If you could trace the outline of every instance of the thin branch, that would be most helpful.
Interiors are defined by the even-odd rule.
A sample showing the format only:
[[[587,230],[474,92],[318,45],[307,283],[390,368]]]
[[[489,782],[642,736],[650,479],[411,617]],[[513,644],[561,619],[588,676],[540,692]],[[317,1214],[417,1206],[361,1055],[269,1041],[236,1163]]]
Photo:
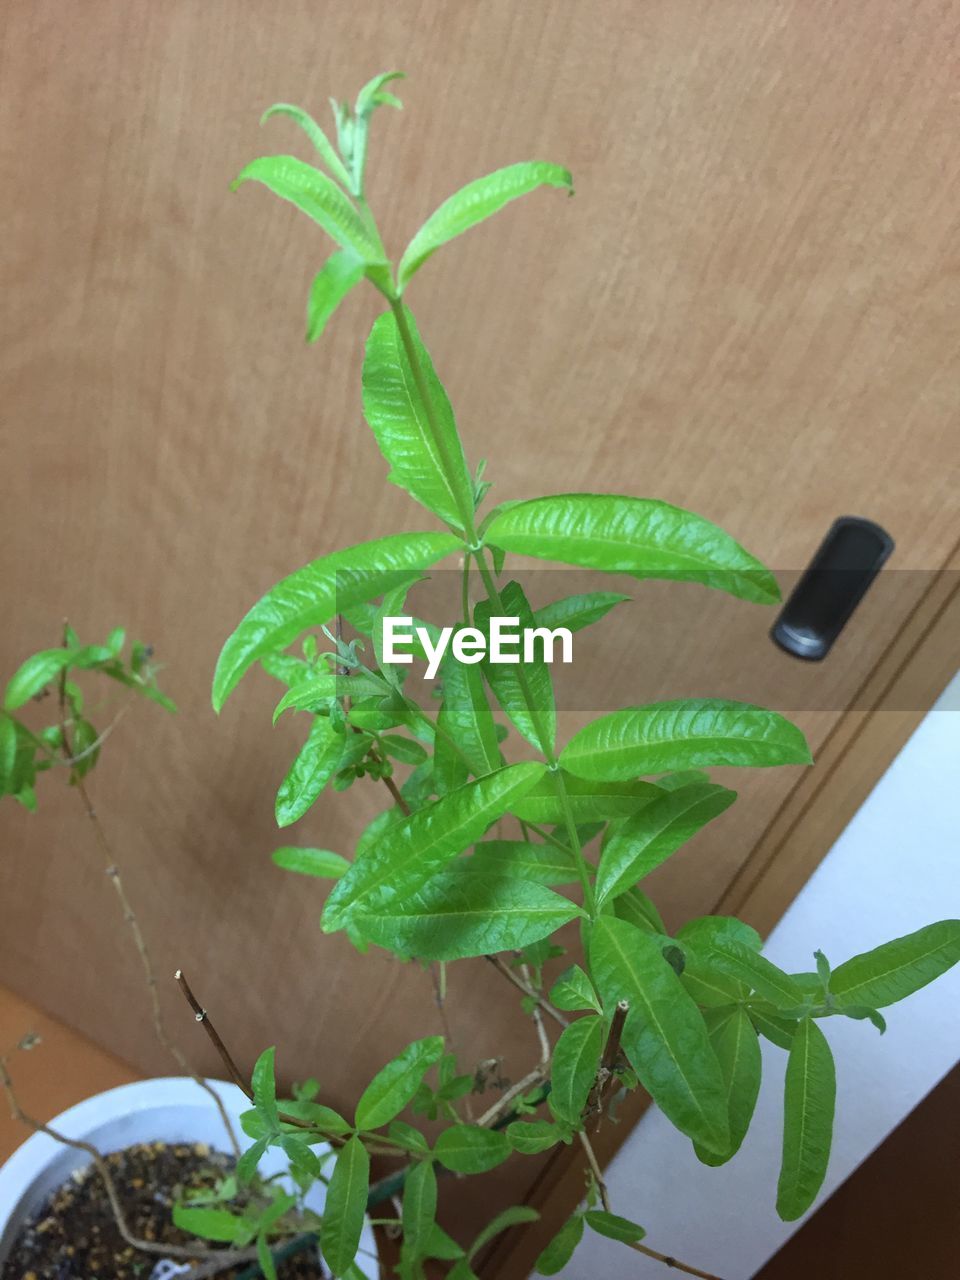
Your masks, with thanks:
[[[447,986],[446,979],[446,966],[444,962],[440,962],[436,965],[430,964],[429,969],[434,989],[434,1000],[439,1013],[443,1033],[447,1048],[451,1052],[456,1054],[456,1043],[454,1038],[446,1005]],[[473,1121],[473,1112],[469,1094],[463,1100],[465,1110],[468,1120]]]
[[[0,1084],[9,1104],[14,1118],[35,1132],[44,1134],[60,1144],[84,1152],[92,1159],[103,1181],[117,1229],[125,1242],[132,1248],[152,1255],[209,1260],[215,1255],[219,1265],[237,1265],[255,1256],[255,1250],[223,1251],[200,1247],[194,1248],[166,1243],[158,1243],[140,1239],[133,1234],[127,1223],[115,1182],[102,1153],[89,1142],[69,1137],[49,1125],[36,1120],[23,1110],[16,1095],[5,1057],[0,1057]]]
[[[382,779],[394,800],[395,804],[399,807],[405,816],[410,816],[411,810],[406,800],[402,795],[393,778],[386,775],[382,775]]]
[[[538,1003],[533,1006],[532,1015],[536,1030],[541,1053],[539,1065],[544,1068],[548,1067],[551,1056],[551,1047],[545,1029],[540,1004]],[[533,990],[528,966],[524,964],[521,968],[522,977],[529,990]]]
[[[182,970],[178,969],[174,976],[184,996],[194,1013],[196,1021],[202,1024],[208,1036],[219,1055],[233,1083],[253,1102],[253,1094],[251,1088],[239,1070],[206,1011],[197,1000]]]
[[[589,1138],[584,1131],[580,1129],[578,1136],[586,1157],[600,1196],[602,1206],[605,1212],[611,1212],[609,1197],[603,1174]]]
[[[497,1102],[486,1111],[475,1123],[481,1127],[490,1127],[504,1114],[508,1111],[512,1102],[518,1097],[536,1085],[544,1081],[547,1073],[544,1065],[539,1064],[514,1085],[507,1089]]]
[[[683,1262],[670,1255],[663,1254],[639,1242],[625,1242],[634,1250],[663,1264],[668,1267],[703,1280],[722,1280],[716,1274],[704,1271]],[[607,1188],[602,1171],[591,1143],[585,1132],[581,1130],[578,1135],[599,1193],[603,1209],[608,1213],[612,1212]]]
[[[521,979],[499,956],[493,955],[484,956],[500,973],[526,996],[535,1001],[538,1007],[563,1028],[569,1025],[569,1020]]]
[[[629,1001],[622,1000],[616,1005],[599,1067],[584,1110],[584,1118],[595,1117],[595,1123],[599,1124],[602,1117],[603,1102],[610,1083],[614,1076],[614,1072],[620,1052],[620,1045],[623,1028],[629,1011]]]
[[[104,860],[107,874],[117,895],[124,920],[128,926],[140,959],[146,985],[150,995],[153,1026],[158,1041],[184,1074],[189,1076],[208,1093],[217,1108],[235,1156],[239,1157],[240,1149],[236,1134],[221,1099],[214,1088],[200,1076],[177,1045],[172,1041],[164,1024],[157,983],[150,954],[136,915],[125,890],[113,851],[82,778],[75,777],[76,790],[89,820]],[[68,728],[66,688],[66,668],[62,668],[58,688],[62,754],[67,761],[76,761]]]
[[[182,970],[178,969],[174,976],[186,1000],[194,1014],[195,1020],[203,1026],[233,1082],[249,1100],[254,1101],[254,1097],[251,1087],[242,1074],[216,1029],[208,1013],[195,996]],[[343,1135],[327,1133],[310,1122],[288,1113],[280,1111],[279,1118],[282,1122],[299,1128],[322,1133],[327,1141],[334,1145],[342,1145],[344,1141]]]

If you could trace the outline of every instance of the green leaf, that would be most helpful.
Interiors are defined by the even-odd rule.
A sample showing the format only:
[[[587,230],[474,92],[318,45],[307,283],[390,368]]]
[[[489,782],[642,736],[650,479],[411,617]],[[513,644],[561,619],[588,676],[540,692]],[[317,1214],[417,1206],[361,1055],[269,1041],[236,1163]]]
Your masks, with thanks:
[[[82,717],[76,717],[73,730],[72,755],[75,761],[71,769],[71,781],[82,779],[95,766],[99,753],[99,746],[94,746],[98,741],[98,732],[90,722]]]
[[[784,1221],[794,1221],[809,1209],[821,1187],[826,1173],[831,1146],[836,1090],[835,1066],[829,1046],[819,1027],[808,1017],[800,1021],[790,1049],[785,1082],[783,1155],[777,1195],[777,1212]]]
[[[444,1046],[442,1036],[432,1036],[414,1042],[406,1047],[399,1055],[381,1069],[363,1092],[357,1104],[355,1118],[357,1128],[365,1130],[380,1128],[396,1117],[411,1100],[429,1068],[441,1058]]]
[[[778,1013],[772,1005],[761,1004],[752,1001],[749,1011],[751,1019],[758,1032],[772,1043],[785,1050],[790,1050],[798,1023],[798,1019],[786,1017]]]
[[[437,717],[437,731],[435,742],[433,764],[433,786],[438,796],[442,797],[463,787],[468,780],[470,772],[462,755],[454,747],[456,729],[451,725],[448,705],[444,699]]]
[[[631,1244],[643,1239],[646,1234],[645,1229],[623,1217],[604,1210],[588,1210],[584,1215],[584,1220],[589,1227],[600,1235],[622,1243]]]
[[[573,1022],[563,1030],[555,1046],[551,1069],[551,1090],[548,1101],[551,1112],[557,1119],[578,1126],[599,1067],[604,1043],[604,1023],[602,1018],[592,1015],[588,1015]]]
[[[306,339],[309,344],[317,340],[339,305],[365,274],[365,262],[350,249],[341,249],[331,255],[313,280],[308,301]]]
[[[280,868],[306,875],[326,879],[339,879],[349,867],[350,863],[340,855],[328,850],[285,846],[273,851],[272,861]]]
[[[473,487],[450,403],[420,336],[411,312],[403,310],[430,405],[425,404],[394,313],[390,310],[380,315],[373,325],[367,344],[362,376],[364,415],[390,468],[389,479],[454,528],[462,527],[465,513],[473,512]]]
[[[543,1120],[523,1121],[518,1120],[508,1125],[505,1132],[512,1149],[523,1155],[536,1155],[551,1148],[564,1139],[565,1135],[568,1131],[555,1124]]]
[[[478,1235],[468,1251],[468,1258],[472,1260],[482,1248],[499,1234],[511,1227],[539,1220],[540,1215],[536,1210],[528,1206],[512,1206],[498,1213]]]
[[[447,1280],[478,1280],[477,1276],[464,1258],[460,1258],[455,1264],[448,1274]]]
[[[612,572],[621,572],[636,578],[663,578],[697,582],[758,603],[775,603],[781,596],[773,575],[723,530],[702,517],[662,501],[617,495],[563,494],[512,504],[497,513],[486,528],[486,538],[507,551]]]
[[[476,844],[472,855],[462,864],[470,873],[489,878],[510,877],[546,886],[579,883],[579,874],[574,856],[552,845],[530,843],[526,841],[494,840]]]
[[[602,1011],[591,980],[581,967],[575,964],[566,969],[555,982],[549,994],[549,1002],[561,1010],[572,1011],[591,1009],[598,1013]]]
[[[614,819],[629,816],[661,794],[659,788],[645,781],[605,782],[581,778],[563,770],[563,778],[575,823],[580,824]],[[535,786],[531,788],[513,810],[517,818],[540,825],[564,823],[564,810],[558,798],[555,778],[545,775]]]
[[[552,1240],[541,1253],[534,1264],[534,1270],[541,1275],[554,1275],[563,1270],[571,1258],[582,1238],[584,1229],[584,1217],[579,1211],[569,1218]]]
[[[698,1004],[707,1008],[721,1008],[745,1000],[749,994],[749,986],[718,967],[711,959],[710,955],[685,944],[682,949],[684,964],[681,981],[686,991]]]
[[[424,568],[461,546],[458,539],[447,533],[403,533],[367,542],[324,556],[283,579],[254,605],[225,644],[219,658],[213,684],[213,708],[218,711],[250,665],[275,650],[283,649],[305,630],[330,621],[337,612],[377,596],[402,582],[413,582]]]
[[[415,1252],[422,1252],[422,1247],[434,1223],[437,1205],[437,1179],[432,1160],[418,1162],[408,1174],[405,1182],[402,1203],[402,1221],[404,1240]]]
[[[392,1141],[397,1143],[413,1154],[419,1156],[426,1156],[429,1152],[429,1145],[426,1138],[419,1129],[403,1121],[395,1119],[388,1124],[387,1137]]]
[[[495,727],[479,665],[458,662],[451,656],[442,667],[443,693],[443,722],[447,732],[453,736],[475,776],[480,777],[501,767],[501,757]]]
[[[284,1134],[280,1140],[280,1145],[287,1156],[294,1171],[315,1179],[319,1178],[321,1174],[321,1166],[320,1161],[303,1138],[292,1134]]]
[[[427,758],[427,753],[421,744],[409,738],[396,734],[384,734],[379,739],[379,744],[387,755],[403,763],[416,766],[424,762]]]
[[[886,1021],[877,1010],[863,1006],[844,1006],[840,1012],[845,1016],[854,1020],[869,1020],[881,1035],[885,1034],[887,1027]]]
[[[341,1136],[351,1132],[351,1126],[339,1113],[329,1107],[309,1099],[298,1098],[283,1101],[282,1109],[285,1114],[307,1122],[325,1135]]]
[[[236,1166],[236,1175],[238,1182],[242,1185],[249,1184],[255,1173],[260,1160],[269,1145],[269,1138],[263,1137],[258,1139],[241,1154]]]
[[[756,951],[761,951],[762,940],[758,932],[747,924],[734,917],[720,916],[704,916],[690,920],[677,931],[676,936],[678,940],[696,947],[711,947],[719,942],[733,941]]]
[[[576,904],[542,886],[511,878],[488,878],[471,873],[468,859],[462,868],[433,877],[427,884],[407,896],[391,898],[371,914],[352,913],[349,918],[369,941],[407,957],[415,956],[422,960],[449,961],[522,948],[542,939],[584,912]]]
[[[719,1063],[710,1042],[702,1015],[663,955],[656,938],[615,917],[600,916],[592,927],[589,946],[592,975],[607,1009],[624,998],[630,1005],[621,1040],[626,1056],[656,1103],[678,1129],[707,1149],[722,1153],[729,1143],[725,1090]]]
[[[348,916],[383,911],[401,903],[468,846],[476,841],[544,772],[543,764],[525,763],[507,767],[469,783],[402,821],[387,828],[377,842],[357,855],[353,864],[331,893],[324,910],[323,927],[328,932],[343,927]]]
[[[788,975],[762,955],[739,942],[718,937],[713,943],[709,958],[719,967],[733,977],[743,982],[779,1009],[792,1009],[803,1005],[805,1001],[804,992],[795,979]]]
[[[277,103],[266,110],[260,120],[261,126],[271,117],[281,115],[293,119],[305,132],[333,177],[346,189],[350,188],[351,178],[335,149],[320,126],[307,112],[296,106],[284,103]]]
[[[276,1103],[275,1064],[275,1047],[264,1050],[259,1056],[252,1071],[251,1083],[255,1108],[267,1123],[277,1126],[279,1121]]]
[[[333,180],[316,168],[295,157],[287,155],[274,155],[257,158],[245,167],[231,185],[233,191],[248,180],[258,181],[279,197],[290,202],[305,213],[345,249],[349,249],[367,263],[377,263],[383,261],[383,254],[370,235],[360,215],[349,199]]]
[[[353,1136],[340,1148],[327,1192],[320,1235],[320,1243],[324,1259],[335,1274],[341,1274],[346,1271],[356,1256],[364,1224],[370,1167],[369,1155],[359,1138]]]
[[[422,1251],[425,1257],[449,1260],[463,1259],[465,1252],[462,1247],[435,1223],[429,1233]],[[473,1272],[468,1269],[458,1272],[455,1267],[448,1275],[447,1280],[455,1280],[458,1274],[466,1280],[473,1278]]]
[[[259,1233],[256,1243],[258,1261],[262,1275],[268,1280],[277,1280],[276,1266],[265,1235]]]
[[[556,732],[556,710],[549,667],[541,655],[531,662],[520,661],[516,664],[494,663],[485,658],[482,665],[483,672],[498,703],[521,735],[545,755],[552,755]],[[510,581],[499,591],[502,611],[489,600],[478,602],[474,611],[476,625],[489,639],[492,616],[516,618],[520,637],[534,625],[532,610],[519,584]],[[522,660],[522,642],[517,651]]]
[[[667,701],[614,712],[592,722],[575,734],[559,757],[564,768],[583,778],[618,780],[674,769],[720,765],[759,767],[810,763],[811,757],[803,733],[777,713],[747,704],[717,699]]]
[[[18,735],[16,723],[11,717],[0,713],[0,794],[4,794],[15,790],[15,780],[18,745]]]
[[[876,1009],[891,1005],[919,990],[953,966],[960,958],[960,920],[943,920],[850,959],[837,967],[830,976],[829,989],[838,1007],[865,1006]]]
[[[475,1174],[487,1171],[504,1162],[511,1153],[511,1147],[504,1133],[467,1124],[457,1124],[443,1131],[434,1143],[434,1154],[437,1160],[454,1173]]]
[[[276,824],[283,829],[300,819],[314,803],[340,765],[345,745],[344,736],[327,717],[315,716],[307,740],[294,760],[278,791],[275,804]]]
[[[175,1226],[196,1236],[213,1241],[233,1243],[246,1232],[246,1225],[243,1219],[221,1209],[203,1208],[192,1208],[180,1203],[175,1203],[173,1207],[173,1221]]]
[[[534,624],[538,627],[547,627],[551,629],[562,626],[574,633],[601,620],[616,604],[628,601],[630,597],[622,594],[603,592],[594,592],[570,596],[551,603],[534,612]]]
[[[723,1164],[737,1153],[744,1139],[754,1112],[761,1081],[762,1058],[757,1032],[746,1009],[734,1006],[723,1009],[708,1010],[704,1015],[711,1043],[720,1064],[726,1090],[730,1136],[729,1144],[722,1156],[697,1146],[696,1154],[703,1163],[712,1166]]]
[[[541,186],[563,187],[572,193],[572,177],[566,169],[550,163],[534,161],[510,165],[469,183],[441,204],[421,227],[405,250],[398,269],[398,287],[402,292],[414,274],[433,253],[444,244],[491,216],[509,202]]]
[[[653,901],[640,888],[634,887],[617,897],[613,904],[613,914],[619,918],[627,921],[647,932],[666,934],[666,927]]]
[[[676,791],[663,793],[622,824],[605,846],[600,860],[596,886],[598,904],[622,893],[659,866],[710,821],[726,810],[736,798],[736,793],[716,784],[695,783]]]
[[[656,786],[663,790],[673,791],[693,783],[706,783],[710,781],[709,774],[701,770],[682,770],[661,775],[654,780]]]
[[[62,670],[72,665],[74,650],[64,648],[42,651],[32,655],[24,661],[11,678],[7,685],[4,697],[4,708],[8,711],[16,710],[38,694],[59,675]]]

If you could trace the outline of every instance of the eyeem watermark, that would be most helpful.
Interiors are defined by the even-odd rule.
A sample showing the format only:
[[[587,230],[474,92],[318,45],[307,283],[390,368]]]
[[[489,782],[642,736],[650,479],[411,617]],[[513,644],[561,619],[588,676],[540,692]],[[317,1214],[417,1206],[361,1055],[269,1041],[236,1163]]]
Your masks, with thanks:
[[[519,617],[490,617],[489,637],[481,630],[471,627],[442,627],[436,643],[425,626],[413,626],[413,617],[389,616],[383,618],[382,642],[384,662],[410,665],[414,656],[408,649],[397,648],[418,641],[427,657],[426,679],[433,680],[449,647],[456,661],[470,665],[480,663],[485,659],[495,664],[516,664],[541,659],[553,664],[555,647],[559,641],[561,663],[572,663],[573,654],[572,633],[568,628],[531,627],[521,628]]]

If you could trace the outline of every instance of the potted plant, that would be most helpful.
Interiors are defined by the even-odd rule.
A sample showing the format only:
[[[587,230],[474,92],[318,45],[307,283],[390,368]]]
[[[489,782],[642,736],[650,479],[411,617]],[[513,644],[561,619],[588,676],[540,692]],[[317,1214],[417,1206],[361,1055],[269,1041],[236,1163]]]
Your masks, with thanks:
[[[783,1150],[775,1209],[790,1221],[813,1205],[828,1164],[835,1096],[834,1064],[822,1025],[834,1016],[866,1020],[883,1031],[882,1009],[932,981],[960,958],[960,921],[943,921],[834,966],[818,951],[811,971],[787,974],[764,957],[756,931],[732,917],[698,917],[671,936],[642,884],[645,877],[736,799],[704,770],[811,763],[803,733],[773,710],[708,697],[625,708],[599,717],[559,744],[549,662],[625,597],[600,590],[533,607],[519,582],[504,575],[506,556],[521,555],[634,579],[669,578],[768,605],[780,598],[774,576],[728,534],[699,516],[652,498],[576,492],[484,507],[489,487],[482,464],[471,472],[448,398],[407,304],[411,283],[436,251],[518,197],[544,186],[573,191],[568,171],[543,161],[511,165],[465,186],[432,213],[395,263],[387,253],[365,193],[369,126],[379,106],[398,106],[391,72],[366,84],[353,107],[335,102],[336,146],[305,111],[282,103],[269,110],[299,124],[317,153],[315,165],[285,154],[254,159],[233,186],[255,180],[311,217],[337,246],[309,290],[307,337],[316,340],[350,290],[366,280],[385,300],[365,346],[363,414],[396,482],[424,507],[439,528],[388,536],[326,554],[283,579],[250,609],[223,646],[212,683],[216,711],[255,665],[284,686],[275,712],[304,718],[307,736],[276,797],[279,826],[295,823],[328,787],[342,792],[366,778],[383,789],[385,806],[349,852],[284,845],[272,857],[281,868],[331,883],[321,914],[324,932],[344,931],[360,952],[379,946],[405,961],[434,966],[441,1001],[448,964],[492,964],[516,993],[534,1048],[526,1075],[479,1098],[491,1081],[457,1059],[442,1035],[416,1040],[378,1072],[347,1116],[328,1108],[311,1082],[278,1103],[272,1047],[260,1056],[248,1083],[181,974],[184,993],[221,1053],[226,1075],[253,1102],[239,1118],[248,1147],[199,1193],[186,1189],[173,1206],[173,1222],[227,1252],[194,1260],[204,1275],[253,1250],[266,1277],[317,1243],[328,1271],[352,1280],[365,1273],[361,1243],[368,1206],[402,1239],[396,1275],[411,1280],[438,1266],[454,1280],[470,1280],[490,1238],[537,1216],[524,1205],[502,1212],[471,1242],[438,1225],[437,1205],[448,1174],[469,1175],[567,1143],[581,1150],[587,1183],[584,1201],[537,1260],[542,1275],[560,1271],[588,1228],[691,1275],[709,1275],[648,1246],[633,1205],[611,1205],[590,1137],[618,1095],[642,1086],[708,1165],[733,1158],[749,1126],[760,1082],[760,1035],[787,1052]],[[4,789],[30,804],[33,775],[59,750],[79,788],[100,744],[65,672],[92,668],[158,696],[141,650],[123,667],[116,633],[101,651],[86,650],[68,633],[63,647],[14,675],[0,727]],[[462,607],[440,627],[417,619],[407,598],[431,568],[458,557]],[[35,733],[18,716],[23,696],[59,684],[60,723]],[[577,923],[582,945],[555,982],[543,979],[558,929]],[[290,1170],[286,1188],[270,1181],[278,1152]],[[371,1156],[391,1162],[387,1175],[371,1175]],[[410,678],[413,658],[427,664],[423,682]],[[319,1187],[325,1198],[319,1214],[306,1199]]]

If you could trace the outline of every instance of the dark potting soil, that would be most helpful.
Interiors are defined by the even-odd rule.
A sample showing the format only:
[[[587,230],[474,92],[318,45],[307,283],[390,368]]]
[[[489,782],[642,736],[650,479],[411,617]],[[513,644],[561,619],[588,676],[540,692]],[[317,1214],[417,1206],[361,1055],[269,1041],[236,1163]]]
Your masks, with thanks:
[[[148,1254],[126,1245],[116,1226],[102,1178],[92,1164],[70,1177],[26,1224],[1,1272],[0,1280],[147,1280],[163,1255]],[[172,1224],[172,1205],[184,1192],[212,1186],[232,1169],[233,1159],[201,1145],[153,1143],[133,1146],[105,1157],[123,1203],[129,1230],[140,1239],[167,1244],[194,1245],[201,1243]],[[284,1261],[278,1268],[278,1280],[323,1280],[326,1275],[315,1255],[306,1249]],[[218,1273],[220,1280],[234,1280],[244,1270],[243,1266]]]

